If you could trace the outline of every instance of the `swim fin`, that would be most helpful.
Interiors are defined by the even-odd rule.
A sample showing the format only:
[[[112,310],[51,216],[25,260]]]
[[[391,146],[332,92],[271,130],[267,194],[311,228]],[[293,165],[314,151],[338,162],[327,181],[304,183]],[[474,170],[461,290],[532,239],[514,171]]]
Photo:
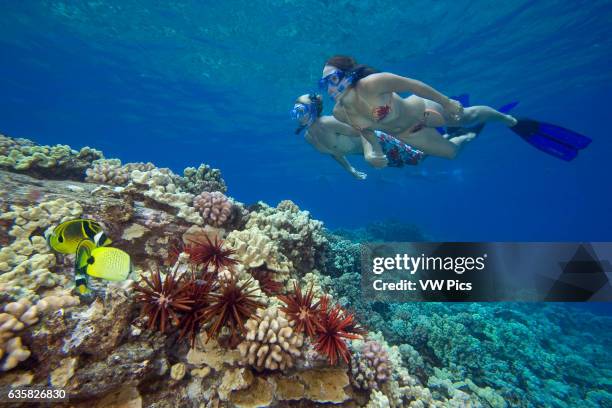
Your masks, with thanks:
[[[508,128],[533,146],[549,154],[566,161],[572,161],[577,155],[579,150],[586,148],[593,141],[585,136],[568,129],[548,123],[525,118],[517,118],[518,122],[515,126]]]
[[[519,104],[519,101],[516,101],[509,103],[497,109],[498,111],[502,113],[507,114]]]

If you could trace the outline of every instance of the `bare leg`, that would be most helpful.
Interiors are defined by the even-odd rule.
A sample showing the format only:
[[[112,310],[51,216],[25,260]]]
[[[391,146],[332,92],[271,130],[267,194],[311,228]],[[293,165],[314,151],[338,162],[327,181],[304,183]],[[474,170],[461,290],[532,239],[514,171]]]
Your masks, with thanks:
[[[425,108],[437,111],[446,121],[445,125],[452,127],[468,127],[475,126],[482,123],[496,121],[500,122],[510,127],[516,125],[517,122],[515,118],[511,116],[500,112],[488,106],[472,106],[464,109],[464,113],[459,121],[454,120],[447,115],[441,105],[429,100],[425,100]],[[441,125],[437,124],[428,124],[427,125],[432,127]]]
[[[474,126],[486,122],[498,121],[510,127],[516,125],[517,122],[515,118],[510,115],[505,114],[487,106],[472,106],[464,109],[464,113],[462,117],[459,121],[453,121],[447,118],[447,126]]]
[[[393,136],[414,147],[424,152],[425,154],[450,159],[454,159],[457,153],[458,153],[459,143],[454,143],[452,140],[448,140],[435,129],[431,128],[424,128],[416,132],[412,133],[404,132]],[[457,137],[460,138],[464,136],[464,135]]]
[[[460,148],[461,147],[465,144],[473,140],[477,135],[477,134],[473,132],[469,132],[455,137],[446,137],[449,135],[444,135],[450,142],[456,145]]]

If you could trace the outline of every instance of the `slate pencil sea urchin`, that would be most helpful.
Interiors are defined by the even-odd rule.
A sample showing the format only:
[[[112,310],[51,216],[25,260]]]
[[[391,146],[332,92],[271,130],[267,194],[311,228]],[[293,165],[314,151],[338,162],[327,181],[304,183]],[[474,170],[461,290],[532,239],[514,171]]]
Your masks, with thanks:
[[[326,356],[330,364],[335,365],[341,357],[348,364],[351,355],[345,340],[363,338],[360,334],[352,332],[357,326],[354,319],[354,315],[347,312],[338,305],[329,308],[329,298],[325,296],[321,299],[320,327],[317,331],[317,337],[315,345],[315,349],[322,355]]]
[[[257,296],[252,293],[257,290],[257,286],[251,286],[252,280],[250,279],[239,284],[235,279],[223,282],[218,293],[211,294],[211,304],[202,311],[201,318],[205,321],[212,321],[207,332],[209,339],[218,336],[222,327],[227,327],[230,331],[230,335],[231,339],[237,339],[239,334],[247,332],[244,324],[250,317],[254,315],[257,309],[265,306],[263,302],[257,300]]]
[[[225,267],[230,268],[239,262],[231,257],[235,252],[234,250],[224,247],[224,241],[216,237],[212,240],[207,236],[205,241],[193,240],[189,240],[189,244],[186,246],[185,250],[189,255],[192,262],[196,264],[203,264],[205,269],[211,266],[213,270],[217,272]]]
[[[295,322],[294,330],[298,333],[305,332],[309,337],[314,338],[318,329],[323,329],[319,323],[320,317],[319,301],[313,304],[313,287],[311,286],[304,296],[298,285],[294,281],[294,290],[292,294],[278,296],[278,299],[286,304],[280,309],[287,315],[290,320]]]
[[[213,273],[205,273],[198,279],[194,271],[184,284],[186,288],[185,293],[192,302],[191,306],[189,311],[184,311],[180,318],[179,325],[179,341],[188,336],[192,349],[195,345],[195,340],[200,328],[204,322],[201,313],[205,308],[209,306],[212,300],[211,293],[216,290],[217,284]]]
[[[143,304],[142,313],[148,317],[148,329],[158,329],[164,334],[169,323],[178,324],[179,320],[178,313],[189,311],[193,302],[189,297],[186,291],[186,286],[182,283],[183,275],[177,278],[174,272],[169,272],[162,281],[160,270],[151,273],[150,279],[145,276],[141,276],[146,286],[135,285],[134,290],[139,292],[136,299]]]

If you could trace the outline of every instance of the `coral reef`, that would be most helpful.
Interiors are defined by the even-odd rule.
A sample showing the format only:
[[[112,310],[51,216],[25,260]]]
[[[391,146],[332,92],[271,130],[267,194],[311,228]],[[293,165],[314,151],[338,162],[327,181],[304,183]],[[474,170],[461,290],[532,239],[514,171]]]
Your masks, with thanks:
[[[239,344],[238,349],[249,364],[259,370],[275,370],[279,369],[284,370],[293,366],[295,358],[301,355],[301,348],[304,340],[302,334],[294,329],[293,326],[284,313],[275,307],[265,309],[259,309],[255,317],[248,320],[246,324],[247,331],[246,340]]]
[[[249,407],[319,406],[334,404],[344,407],[552,407],[579,406],[589,408],[610,406],[612,319],[557,305],[465,304],[389,304],[364,302],[360,294],[360,240],[412,240],[423,235],[413,227],[389,222],[350,233],[327,235],[322,224],[288,200],[273,208],[261,202],[247,208],[229,197],[219,171],[204,165],[186,169],[182,177],[148,163],[122,163],[87,147],[77,152],[65,146],[38,146],[30,141],[0,136],[0,387],[53,386],[67,390],[71,406],[110,407],[114,406]],[[113,283],[93,279],[91,294],[80,296],[73,290],[74,256],[53,253],[42,235],[60,222],[78,217],[92,218],[101,223],[114,244],[131,255],[135,280]]]
[[[13,139],[0,134],[0,168],[18,172],[26,173],[35,177],[44,178],[83,180],[85,176],[85,170],[90,166],[92,162],[103,157],[101,152],[85,146],[79,152],[65,145],[45,146],[38,145],[26,139]]]
[[[116,159],[100,159],[93,162],[91,167],[86,170],[86,176],[85,181],[93,183],[121,186],[127,185],[130,180],[131,172],[135,170],[142,172],[153,170],[155,166],[151,163],[129,163],[125,165],[122,165],[120,160]]]
[[[221,176],[221,173],[219,169],[214,169],[207,165],[203,164],[198,167],[199,168],[189,167],[184,169],[183,176],[177,178],[177,183],[181,189],[197,196],[203,192],[217,192],[225,193],[227,189],[225,182]]]
[[[195,197],[193,203],[194,207],[200,212],[205,224],[211,225],[217,227],[221,227],[229,221],[232,214],[233,203],[221,192],[216,191],[214,192],[203,192]]]
[[[276,208],[270,207],[263,203],[259,203],[256,207],[252,209],[245,227],[246,230],[255,230],[261,232],[277,246],[279,252],[283,253],[292,263],[293,268],[302,274],[323,266],[327,240],[325,236],[322,222],[311,219],[309,211],[301,211],[292,201],[286,200],[279,203]]]
[[[352,361],[351,368],[353,384],[359,388],[366,390],[374,390],[379,388],[379,386],[389,380],[391,376],[392,369],[388,354],[381,344],[375,341],[367,341],[356,354],[352,355]]]
[[[52,273],[52,269],[56,266],[56,258],[46,243],[44,237],[34,234],[38,231],[43,231],[55,224],[80,216],[83,208],[76,202],[68,202],[61,198],[56,200],[46,201],[26,207],[11,205],[10,210],[0,216],[0,220],[6,221],[13,224],[6,236],[11,242],[0,249],[0,286],[2,297],[8,296],[12,300],[23,298],[31,300],[36,300],[40,291],[45,288],[52,288],[59,284],[67,284],[66,277]]]
[[[334,234],[345,239],[356,242],[420,242],[431,241],[431,238],[422,232],[418,226],[395,219],[391,218],[383,221],[372,222],[365,227],[351,230],[347,229],[339,229],[334,231]]]
[[[251,228],[251,229],[231,231],[227,236],[226,243],[228,247],[235,251],[236,257],[246,268],[258,268],[264,266],[269,270],[287,274],[293,269],[293,265],[281,251],[274,241],[257,228]]]
[[[171,170],[164,168],[160,169],[156,168],[146,171],[135,170],[130,173],[131,181],[127,188],[132,187],[151,201],[166,206],[176,208],[176,216],[182,218],[186,221],[193,224],[202,225],[204,221],[196,209],[192,206],[194,195],[183,191],[175,184],[176,176]]]

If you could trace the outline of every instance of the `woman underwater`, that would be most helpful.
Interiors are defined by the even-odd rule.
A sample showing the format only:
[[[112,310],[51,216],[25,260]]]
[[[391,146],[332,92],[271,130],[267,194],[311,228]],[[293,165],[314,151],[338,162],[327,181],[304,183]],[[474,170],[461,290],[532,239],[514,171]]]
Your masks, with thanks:
[[[299,134],[305,130],[305,139],[321,153],[329,154],[346,170],[356,178],[362,180],[367,177],[365,173],[357,171],[346,159],[346,155],[359,155],[363,154],[366,161],[373,166],[378,168],[387,166],[394,167],[401,167],[405,165],[418,165],[425,157],[422,151],[415,149],[400,141],[380,131],[374,131],[376,141],[371,143],[360,135],[358,131],[330,116],[321,116],[323,106],[321,94],[305,94],[296,99],[292,113],[292,117],[300,123],[295,133]],[[450,142],[459,145],[471,140],[475,136],[474,132],[451,138]]]
[[[319,85],[321,89],[326,90],[336,103],[333,110],[333,117],[349,125],[372,144],[376,141],[374,130],[381,130],[429,155],[452,159],[456,157],[459,146],[439,133],[435,128],[443,126],[452,128],[482,125],[487,122],[496,121],[503,123],[524,139],[539,149],[564,160],[571,160],[577,155],[577,151],[585,147],[590,143],[590,139],[573,131],[549,124],[528,119],[518,119],[487,106],[474,106],[464,109],[460,102],[449,98],[423,82],[385,72],[379,72],[368,66],[359,64],[350,56],[334,56],[326,62]],[[409,92],[414,94],[404,99],[398,93]]]

